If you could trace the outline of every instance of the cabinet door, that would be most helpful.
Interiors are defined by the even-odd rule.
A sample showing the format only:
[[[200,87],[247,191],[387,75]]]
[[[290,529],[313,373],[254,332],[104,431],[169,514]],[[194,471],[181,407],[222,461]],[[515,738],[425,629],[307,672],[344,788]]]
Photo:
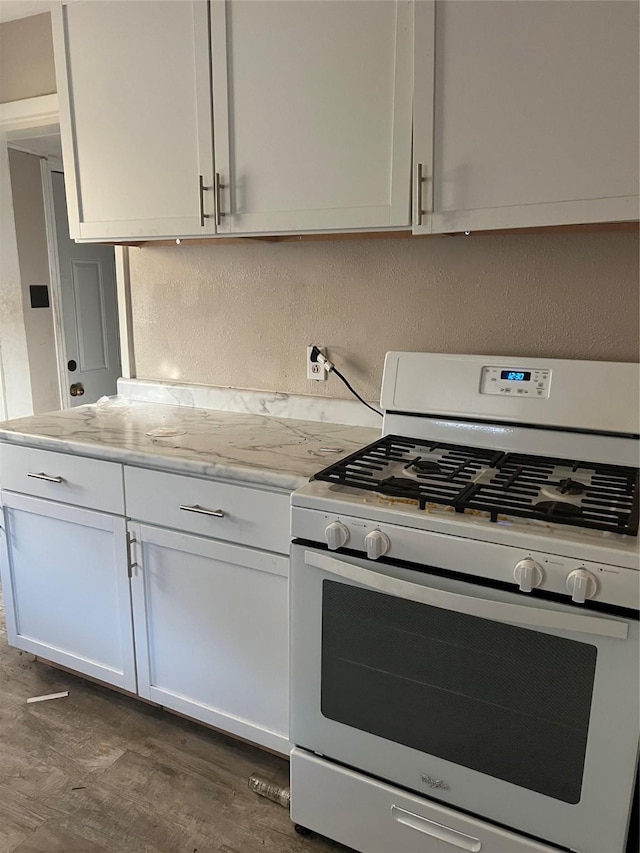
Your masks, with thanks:
[[[122,518],[6,492],[1,492],[4,519],[3,542],[0,551],[0,571],[4,591],[8,638],[11,645],[53,662],[133,692],[136,685],[125,522]]]
[[[289,754],[288,729],[288,558],[264,552],[144,525],[130,524],[134,557],[132,587],[139,695],[166,707],[282,753]]]
[[[430,162],[429,117],[435,92],[433,159],[424,187],[428,194],[433,177],[432,223],[424,216],[422,228],[414,218],[414,230],[439,232],[638,219],[639,74],[638,3],[610,0],[576,0],[572,2],[530,0],[508,3],[495,0],[437,1],[435,15],[435,90],[433,84],[433,41],[430,29],[417,22],[415,54],[416,116],[415,162]]]
[[[220,174],[222,230],[243,233],[382,228],[410,224],[411,76],[412,4],[404,0],[269,0],[212,0],[212,48],[216,165]]]
[[[61,6],[53,15],[60,117],[71,236],[79,240],[211,235],[215,231],[209,49],[207,3],[203,0],[119,0],[96,0]]]

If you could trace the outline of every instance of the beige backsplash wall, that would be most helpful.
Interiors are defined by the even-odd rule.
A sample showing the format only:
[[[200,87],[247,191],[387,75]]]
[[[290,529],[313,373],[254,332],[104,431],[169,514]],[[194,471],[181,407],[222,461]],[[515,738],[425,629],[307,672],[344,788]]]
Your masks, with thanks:
[[[349,394],[335,377],[324,383],[309,382],[305,373],[305,346],[320,343],[367,399],[378,398],[384,356],[387,350],[404,350],[639,361],[638,234],[600,233],[317,242],[133,248],[130,252],[136,367],[138,377],[345,397]]]

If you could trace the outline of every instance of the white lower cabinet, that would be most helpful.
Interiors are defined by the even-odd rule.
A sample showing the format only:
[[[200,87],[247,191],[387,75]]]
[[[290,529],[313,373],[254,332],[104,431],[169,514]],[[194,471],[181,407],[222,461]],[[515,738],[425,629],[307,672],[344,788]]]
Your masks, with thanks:
[[[288,723],[288,557],[143,524],[130,523],[133,565],[131,579],[139,694],[168,708],[284,754],[289,754]]]
[[[288,756],[288,555],[288,496],[247,487],[153,471],[124,468],[110,463],[1,444],[0,477],[0,569],[10,645],[77,672],[124,689],[179,713]],[[73,501],[85,501],[107,512],[73,506]],[[124,515],[125,500],[128,513],[141,521],[127,521]],[[163,522],[192,532],[184,532],[160,526]],[[8,484],[30,493],[23,494],[5,488]]]
[[[135,693],[136,683],[125,520],[120,517],[61,504],[51,501],[3,491],[1,495],[4,516],[0,554],[0,571],[5,601],[8,639],[10,644],[58,664]]]

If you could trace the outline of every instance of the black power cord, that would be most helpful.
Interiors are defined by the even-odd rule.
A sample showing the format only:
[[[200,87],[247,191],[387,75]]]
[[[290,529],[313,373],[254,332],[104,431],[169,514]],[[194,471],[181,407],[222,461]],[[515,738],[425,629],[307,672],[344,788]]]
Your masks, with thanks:
[[[344,384],[347,388],[362,404],[381,417],[383,417],[383,413],[365,401],[344,376],[326,356],[314,345],[310,355],[311,361],[317,362],[329,373],[334,373]]]

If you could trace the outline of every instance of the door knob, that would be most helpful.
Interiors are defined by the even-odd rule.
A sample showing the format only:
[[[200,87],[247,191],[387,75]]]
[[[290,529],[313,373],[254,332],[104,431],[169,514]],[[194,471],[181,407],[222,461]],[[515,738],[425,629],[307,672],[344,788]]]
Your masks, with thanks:
[[[76,397],[84,395],[85,391],[83,386],[80,382],[71,384],[70,389],[70,393],[72,397]]]

